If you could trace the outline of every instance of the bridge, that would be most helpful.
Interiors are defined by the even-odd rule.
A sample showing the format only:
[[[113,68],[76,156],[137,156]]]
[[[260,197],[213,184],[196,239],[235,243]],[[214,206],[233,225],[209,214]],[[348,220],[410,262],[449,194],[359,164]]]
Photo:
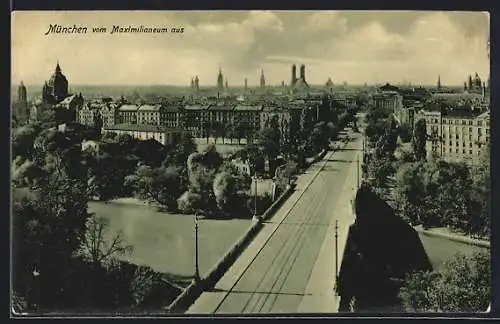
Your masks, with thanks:
[[[328,152],[322,160],[314,164],[303,174],[298,177],[295,191],[270,220],[265,222],[261,230],[236,261],[211,290],[204,292],[187,311],[188,314],[246,314],[311,313],[333,313],[339,310],[339,297],[335,294],[336,279],[341,264],[350,225],[354,222],[352,203],[359,182],[362,157],[362,135],[358,133],[349,133],[349,140],[341,150]]]

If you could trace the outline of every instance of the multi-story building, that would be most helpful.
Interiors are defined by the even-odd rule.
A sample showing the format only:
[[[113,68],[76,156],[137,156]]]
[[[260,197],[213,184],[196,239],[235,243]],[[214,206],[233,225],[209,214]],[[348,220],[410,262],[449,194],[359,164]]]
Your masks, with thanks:
[[[218,138],[222,137],[223,138],[227,136],[226,131],[233,123],[233,115],[234,105],[210,105],[207,110],[208,114],[208,125],[209,136],[212,137]]]
[[[402,107],[402,96],[398,92],[394,91],[387,91],[385,92],[376,93],[372,95],[373,103],[375,108],[378,109],[389,111],[394,113],[395,112]]]
[[[182,136],[182,130],[167,127],[158,125],[138,124],[116,124],[118,125],[107,126],[103,128],[103,134],[110,132],[115,133],[119,135],[123,134],[127,134],[137,139],[142,140],[154,139],[164,145],[168,145],[172,143],[176,138]]]
[[[202,138],[208,136],[208,132],[206,129],[209,123],[208,112],[209,105],[188,105],[183,108],[184,118],[184,129],[191,133],[192,136],[196,138]]]
[[[161,112],[160,114],[161,106],[159,105],[150,105],[144,104],[146,105],[141,105],[137,110],[137,123],[140,124],[156,125],[160,125],[160,122],[161,118],[160,119]]]
[[[289,110],[281,109],[276,106],[265,105],[260,115],[261,117],[261,122],[260,129],[271,128],[277,128],[280,134],[280,138],[283,142],[287,142],[290,138],[291,114]]]
[[[99,113],[99,107],[95,104],[89,102],[81,108],[78,112],[78,122],[81,124],[92,126],[95,124],[96,118]]]
[[[100,114],[102,119],[103,126],[105,127],[112,126],[116,124],[118,108],[116,104],[114,103],[108,103],[104,105],[103,105],[100,110]]]
[[[118,108],[117,115],[117,123],[120,124],[137,124],[138,122],[138,111],[139,107],[137,105],[125,104]]]
[[[183,107],[179,104],[167,104],[161,107],[160,114],[160,124],[168,127],[184,129],[184,118]]]
[[[427,139],[426,148],[428,158],[439,158],[446,161],[455,162],[461,161],[473,164],[477,162],[481,152],[486,146],[490,145],[490,115],[489,111],[467,110],[452,110],[442,114],[440,111],[423,111],[419,114],[419,118],[424,118],[426,122]]]
[[[234,132],[237,138],[244,138],[246,139],[255,137],[255,135],[261,128],[261,122],[260,115],[263,109],[263,105],[237,105],[234,109],[234,117],[233,122]]]

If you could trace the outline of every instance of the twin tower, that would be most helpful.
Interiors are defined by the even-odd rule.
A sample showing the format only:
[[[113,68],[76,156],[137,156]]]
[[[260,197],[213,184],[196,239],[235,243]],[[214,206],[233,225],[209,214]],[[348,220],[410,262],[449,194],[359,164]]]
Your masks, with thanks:
[[[305,66],[303,63],[300,67],[300,76],[301,77],[297,78],[297,69],[295,64],[293,64],[292,67],[292,72],[291,81],[290,85],[292,88],[299,84],[302,85],[308,86],[307,82],[306,81],[305,70]]]

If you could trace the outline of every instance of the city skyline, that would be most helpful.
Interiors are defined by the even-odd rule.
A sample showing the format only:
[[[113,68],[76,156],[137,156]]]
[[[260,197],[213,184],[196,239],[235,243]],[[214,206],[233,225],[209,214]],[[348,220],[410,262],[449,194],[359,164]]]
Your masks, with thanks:
[[[292,65],[306,64],[307,81],[311,84],[324,84],[330,77],[336,85],[345,81],[351,84],[372,84],[409,82],[413,84],[436,84],[439,75],[443,85],[462,85],[468,75],[477,72],[485,81],[489,74],[489,62],[487,44],[489,33],[489,15],[483,12],[406,12],[314,11],[288,12],[266,11],[231,12],[15,12],[12,16],[12,84],[43,85],[58,60],[65,74],[71,77],[73,85],[161,85],[188,86],[192,77],[199,76],[200,87],[215,86],[219,65],[230,86],[243,86],[246,78],[249,86],[259,85],[261,70],[264,70],[267,85],[289,84]],[[184,27],[184,33],[148,33],[110,34],[112,26]],[[67,26],[106,26],[109,30],[107,34],[97,34],[89,31],[85,34],[54,34],[44,35],[52,24]]]

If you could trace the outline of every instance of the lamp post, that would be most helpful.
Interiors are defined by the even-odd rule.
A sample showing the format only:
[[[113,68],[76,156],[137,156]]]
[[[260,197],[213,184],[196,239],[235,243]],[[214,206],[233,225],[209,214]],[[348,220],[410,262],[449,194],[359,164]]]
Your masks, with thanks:
[[[255,171],[253,179],[255,183],[254,196],[254,209],[253,220],[256,221],[260,221],[260,217],[261,216],[257,215],[257,176],[256,171]]]
[[[198,214],[196,211],[194,220],[195,222],[195,272],[194,279],[197,283],[200,279],[199,270],[199,254],[198,235],[198,229],[199,225],[198,223],[199,217],[198,219]]]
[[[336,220],[335,223],[335,287],[338,287],[338,281],[339,277],[338,272],[338,220]]]

